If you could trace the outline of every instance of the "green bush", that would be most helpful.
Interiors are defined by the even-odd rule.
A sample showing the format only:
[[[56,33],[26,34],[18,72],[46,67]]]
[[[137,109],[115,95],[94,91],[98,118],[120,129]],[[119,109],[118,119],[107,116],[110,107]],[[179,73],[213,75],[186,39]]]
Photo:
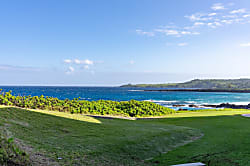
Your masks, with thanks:
[[[12,106],[16,106],[24,108],[39,109],[44,110],[44,109],[63,112],[68,112],[73,114],[76,113],[92,114],[97,115],[116,115],[134,117],[158,116],[170,114],[175,113],[174,109],[167,108],[151,102],[145,101],[138,101],[134,100],[117,102],[117,101],[104,100],[92,101],[80,100],[76,98],[72,100],[67,99],[63,100],[59,100],[58,98],[40,96],[13,96],[11,92],[0,93],[0,104],[5,105]]]

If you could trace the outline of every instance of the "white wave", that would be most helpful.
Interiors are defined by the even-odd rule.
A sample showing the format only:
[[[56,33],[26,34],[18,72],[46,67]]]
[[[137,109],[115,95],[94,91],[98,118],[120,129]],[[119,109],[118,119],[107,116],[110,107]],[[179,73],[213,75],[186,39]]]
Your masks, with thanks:
[[[193,101],[184,101],[184,103],[196,104],[195,103],[197,102]]]
[[[246,105],[250,104],[250,102],[232,102],[229,104],[242,105]]]
[[[179,101],[172,100],[174,101],[169,100],[171,101],[165,100],[155,100],[149,99],[151,100],[143,100],[146,101],[157,103],[175,103]]]
[[[143,90],[127,90],[129,91],[133,91],[131,92],[138,91],[145,91]]]
[[[246,102],[224,102],[214,103],[210,103],[208,104],[215,105],[219,105],[223,103],[225,103],[226,105],[226,103],[238,105],[246,105],[250,104],[250,100],[249,102],[244,101]]]
[[[92,98],[80,98],[80,100],[90,100]]]

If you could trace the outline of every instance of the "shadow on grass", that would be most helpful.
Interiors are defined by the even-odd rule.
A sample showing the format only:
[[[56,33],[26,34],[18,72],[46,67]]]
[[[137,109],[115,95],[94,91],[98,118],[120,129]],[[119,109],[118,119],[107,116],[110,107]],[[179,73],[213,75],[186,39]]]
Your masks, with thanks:
[[[129,120],[93,118],[101,123],[95,123],[87,121],[83,121],[56,116],[39,112],[30,111],[23,109],[8,107],[0,108],[0,125],[7,124],[6,127],[10,134],[10,135],[23,141],[25,145],[30,145],[36,151],[46,154],[46,156],[63,165],[72,165],[76,164],[87,165],[147,165],[146,159],[150,159],[154,157],[167,152],[192,141],[199,138],[202,134],[199,130],[188,127],[178,126],[171,124],[157,124],[153,119],[151,122],[147,121],[133,121]]]
[[[209,165],[248,165],[246,157],[249,152],[248,148],[250,144],[249,136],[250,126],[250,118],[240,116],[241,111],[220,111],[215,113],[201,112],[197,112],[195,116],[191,113],[191,117],[182,116],[156,119],[146,119],[133,121],[121,119],[108,119],[97,117],[91,117],[91,121],[86,119],[83,115],[78,115],[66,113],[57,115],[46,112],[38,111],[33,111],[10,107],[0,108],[0,126],[3,125],[8,129],[10,135],[21,140],[27,145],[31,145],[35,152],[39,151],[54,161],[62,165],[129,165],[169,165],[190,162],[203,162]],[[198,140],[203,132],[204,136]],[[83,117],[83,119],[73,119]]]

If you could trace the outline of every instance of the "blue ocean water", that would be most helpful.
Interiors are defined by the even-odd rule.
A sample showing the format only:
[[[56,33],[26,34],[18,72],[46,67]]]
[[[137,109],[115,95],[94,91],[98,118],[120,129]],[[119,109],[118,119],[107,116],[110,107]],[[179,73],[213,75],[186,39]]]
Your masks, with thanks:
[[[110,87],[65,87],[43,86],[0,86],[0,89],[3,89],[4,92],[11,90],[14,95],[22,95],[40,96],[40,95],[56,97],[60,99],[71,99],[80,97],[80,99],[92,101],[93,100],[99,100],[101,99],[106,100],[125,101],[133,99],[142,101],[143,100],[147,100],[166,106],[170,107],[174,104],[182,104],[186,105],[193,104],[214,104],[225,103],[246,104],[250,103],[250,93],[234,93],[212,92],[170,92],[144,91],[140,91],[146,88],[132,88]]]

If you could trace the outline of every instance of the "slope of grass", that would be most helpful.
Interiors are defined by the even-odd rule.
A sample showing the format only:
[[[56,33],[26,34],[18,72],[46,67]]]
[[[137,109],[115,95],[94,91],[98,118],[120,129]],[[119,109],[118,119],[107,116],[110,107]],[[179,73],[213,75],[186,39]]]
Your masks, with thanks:
[[[99,123],[82,119],[80,121],[46,114],[42,113],[29,111],[21,109],[4,107],[5,108],[0,108],[0,125],[9,131],[9,137],[13,137],[23,143],[23,145],[31,146],[33,150],[29,152],[31,156],[36,152],[42,153],[56,166],[55,162],[59,165],[146,165],[148,160],[154,157],[199,138],[203,135],[199,130],[181,126],[161,124],[149,123],[146,121],[135,121],[115,119],[98,119]],[[24,150],[28,148],[24,146]],[[37,165],[35,161],[31,161]]]
[[[249,158],[250,152],[249,148],[250,142],[250,118],[243,117],[238,114],[250,113],[250,110],[235,110],[227,109],[218,111],[214,110],[185,112],[174,114],[162,119],[154,119],[134,121],[117,119],[101,119],[101,118],[89,120],[83,116],[82,118],[70,116],[64,114],[48,115],[53,113],[52,111],[44,112],[30,111],[14,108],[2,107],[0,110],[0,126],[5,128],[9,132],[9,136],[21,141],[26,145],[31,146],[30,156],[38,152],[49,159],[46,165],[71,165],[170,165],[191,162],[202,162],[212,166],[241,166],[250,165]],[[37,165],[37,160],[30,160]]]
[[[185,163],[194,162],[202,162],[209,166],[243,166],[250,165],[249,154],[250,156],[250,149],[249,151],[250,141],[249,137],[250,135],[250,118],[239,116],[241,115],[233,115],[218,116],[218,114],[213,114],[216,116],[211,116],[175,118],[168,119],[162,120],[157,121],[157,124],[164,124],[169,125],[171,124],[196,128],[201,130],[205,134],[202,138],[194,142],[178,148],[166,154],[160,155],[151,162],[159,162],[159,165],[168,165]],[[223,115],[224,112],[219,112]]]
[[[4,135],[3,128],[0,128],[1,129],[0,134],[0,165],[5,166],[10,166],[15,165],[22,166],[26,166],[30,164],[28,157],[28,155],[14,144],[14,142],[13,138],[8,138]]]

